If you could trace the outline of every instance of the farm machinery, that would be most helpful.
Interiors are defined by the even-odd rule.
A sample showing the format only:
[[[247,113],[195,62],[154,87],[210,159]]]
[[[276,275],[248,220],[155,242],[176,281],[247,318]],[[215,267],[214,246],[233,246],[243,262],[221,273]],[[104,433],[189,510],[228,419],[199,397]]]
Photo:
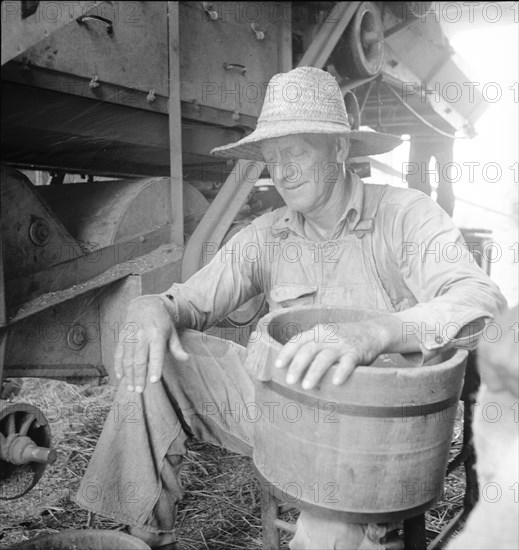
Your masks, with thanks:
[[[0,499],[16,498],[27,492],[55,459],[48,420],[36,406],[11,402],[7,398],[13,380],[37,377],[95,384],[112,379],[114,350],[119,339],[132,337],[131,328],[123,325],[127,302],[143,294],[160,292],[195,273],[231,235],[263,212],[281,205],[281,199],[265,175],[245,161],[231,162],[210,157],[210,149],[240,139],[254,128],[270,77],[298,66],[317,66],[333,73],[343,91],[353,127],[362,125],[411,138],[411,160],[426,162],[432,153],[446,163],[451,160],[454,132],[469,136],[485,105],[478,90],[465,90],[454,104],[441,94],[447,83],[468,81],[453,59],[453,53],[429,2],[81,2],[7,1],[2,3],[2,120],[0,318],[0,381],[4,381],[4,398],[0,402],[0,487],[11,485],[15,477],[25,475],[14,491],[0,488]],[[243,344],[265,307],[260,296],[223,320],[216,329]],[[353,159],[350,167],[363,177],[370,174],[369,159]],[[453,197],[446,184],[437,196],[447,210]],[[370,161],[390,175],[396,171],[378,161]],[[421,178],[409,176],[408,185],[421,187]]]

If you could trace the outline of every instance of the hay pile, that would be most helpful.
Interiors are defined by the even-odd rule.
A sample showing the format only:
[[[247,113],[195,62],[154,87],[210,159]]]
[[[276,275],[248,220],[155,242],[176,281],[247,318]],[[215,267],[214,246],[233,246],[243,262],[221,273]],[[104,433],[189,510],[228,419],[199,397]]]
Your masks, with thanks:
[[[12,501],[0,501],[0,548],[8,548],[11,544],[43,534],[70,529],[94,528],[122,530],[123,526],[79,508],[72,500],[93,451],[112,402],[115,390],[110,386],[74,386],[64,382],[35,379],[24,381],[23,389],[13,400],[33,404],[39,407],[49,420],[58,459],[55,464],[47,468],[43,477],[35,488],[22,498]],[[184,550],[261,549],[261,521],[260,488],[255,476],[251,460],[207,444],[192,443],[182,474],[185,496],[179,510],[177,523],[178,533]],[[465,479],[461,468],[447,478],[444,499],[426,515],[429,538],[434,538],[462,506]],[[458,421],[456,429],[456,441],[461,441],[461,429]],[[286,548],[290,535],[284,532],[282,548]],[[282,517],[293,522],[296,516],[293,512]]]

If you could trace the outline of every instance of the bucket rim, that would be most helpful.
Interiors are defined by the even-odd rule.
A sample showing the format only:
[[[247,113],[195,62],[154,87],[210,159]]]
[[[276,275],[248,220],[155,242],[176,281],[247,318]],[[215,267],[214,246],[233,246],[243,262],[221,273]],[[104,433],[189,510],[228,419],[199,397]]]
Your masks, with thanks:
[[[440,353],[451,354],[439,363],[429,364],[414,364],[406,358],[406,354],[395,352],[380,354],[383,355],[400,355],[408,364],[396,367],[392,366],[358,365],[354,371],[361,373],[384,373],[388,375],[402,374],[403,372],[407,372],[412,375],[418,371],[422,371],[426,367],[430,373],[436,372],[440,373],[464,362],[468,355],[469,349],[451,347]],[[316,310],[333,311],[331,310],[346,311],[354,313],[364,313],[368,315],[367,319],[383,315],[391,315],[391,312],[369,308],[364,308],[340,306],[328,306],[300,305],[276,310],[265,315],[258,321],[257,325],[266,328],[260,332],[260,340],[265,338],[265,334],[268,334],[268,345],[276,352],[280,351],[284,345],[273,337],[269,332],[269,324],[279,316],[289,314],[296,314],[300,312]],[[413,355],[420,353],[416,351]]]

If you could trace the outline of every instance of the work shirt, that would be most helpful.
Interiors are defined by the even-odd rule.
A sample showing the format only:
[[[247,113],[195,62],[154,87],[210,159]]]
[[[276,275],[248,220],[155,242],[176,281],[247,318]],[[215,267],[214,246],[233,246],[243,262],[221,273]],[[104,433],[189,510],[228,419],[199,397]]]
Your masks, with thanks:
[[[265,294],[271,310],[298,305],[363,307],[393,312],[403,323],[403,339],[415,335],[420,339],[422,355],[427,359],[437,349],[453,345],[473,348],[486,323],[507,304],[499,289],[480,268],[464,243],[463,237],[450,218],[433,200],[419,191],[365,183],[352,172],[348,172],[349,198],[331,239],[317,242],[306,235],[303,215],[284,207],[259,217],[236,235],[218,251],[217,243],[205,243],[203,255],[215,254],[210,262],[183,284],[175,284],[162,295],[179,327],[205,330],[259,293]]]

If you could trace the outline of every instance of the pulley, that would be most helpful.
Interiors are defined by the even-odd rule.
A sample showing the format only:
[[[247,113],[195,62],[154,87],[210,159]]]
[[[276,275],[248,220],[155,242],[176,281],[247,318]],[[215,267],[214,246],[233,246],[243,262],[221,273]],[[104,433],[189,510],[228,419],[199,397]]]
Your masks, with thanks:
[[[335,68],[342,77],[355,78],[368,78],[377,75],[381,69],[384,55],[384,31],[382,21],[378,7],[373,2],[362,2],[343,35],[338,42],[330,58]]]

